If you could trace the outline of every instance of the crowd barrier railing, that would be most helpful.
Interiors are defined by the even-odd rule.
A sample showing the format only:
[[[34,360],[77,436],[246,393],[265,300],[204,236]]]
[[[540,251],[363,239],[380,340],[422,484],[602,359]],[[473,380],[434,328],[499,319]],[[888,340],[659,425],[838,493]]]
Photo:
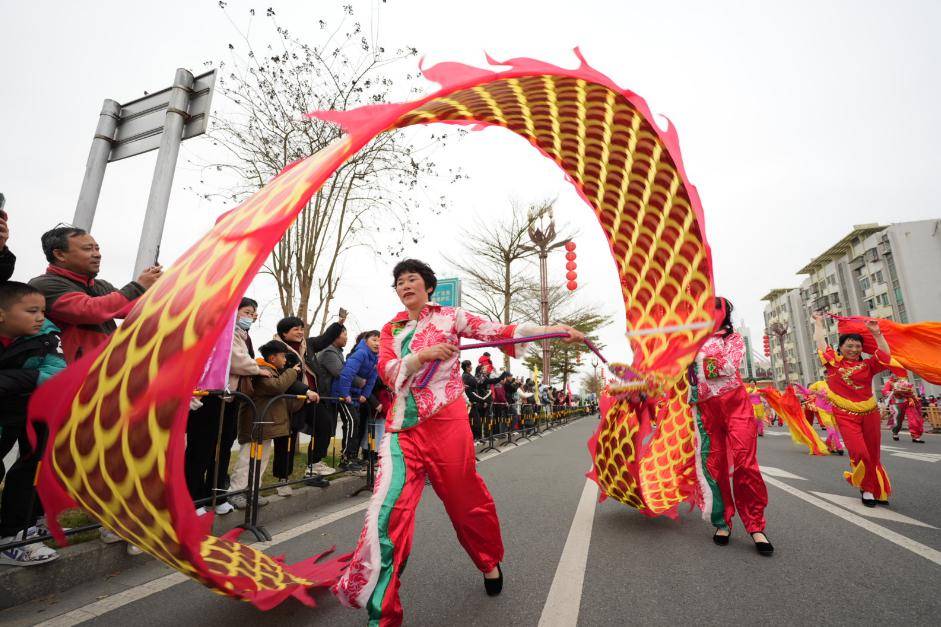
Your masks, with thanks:
[[[193,393],[198,397],[214,396],[228,402],[247,403],[252,415],[252,435],[250,443],[250,460],[247,487],[239,490],[231,490],[219,486],[223,470],[219,467],[223,414],[221,410],[214,453],[215,465],[211,496],[193,501],[194,508],[206,506],[214,508],[221,497],[246,496],[246,504],[243,522],[238,527],[251,532],[258,541],[269,541],[271,536],[259,521],[259,499],[262,492],[284,487],[305,484],[310,480],[308,476],[262,485],[262,456],[267,440],[263,438],[264,425],[271,424],[266,417],[277,401],[306,400],[306,396],[285,394],[270,398],[260,412],[250,397],[238,391],[218,390],[200,390]],[[592,406],[522,405],[519,412],[509,411],[510,404],[504,404],[508,411],[497,414],[491,410],[481,420],[481,434],[475,436],[475,444],[484,446],[476,451],[478,455],[510,444],[517,445],[520,440],[531,440],[596,411]],[[366,433],[368,452],[364,484],[348,496],[353,497],[365,491],[373,491],[377,472],[376,455],[378,445],[375,420],[369,420]],[[49,534],[34,534],[27,538],[13,541],[0,545],[0,551],[55,539]],[[92,523],[63,530],[67,537],[101,529],[100,523]],[[339,398],[320,397],[321,401],[336,402],[339,411],[343,411],[354,421],[350,407]],[[41,456],[47,443],[46,433],[38,428],[37,450]],[[334,445],[331,460],[337,466],[337,449]],[[34,490],[30,506],[31,511],[35,504],[36,494]],[[336,476],[353,473],[336,472]]]

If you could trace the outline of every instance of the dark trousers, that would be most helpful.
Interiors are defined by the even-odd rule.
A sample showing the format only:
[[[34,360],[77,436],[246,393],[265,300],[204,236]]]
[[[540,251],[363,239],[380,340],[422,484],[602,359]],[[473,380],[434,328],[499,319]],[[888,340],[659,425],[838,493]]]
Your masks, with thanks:
[[[891,430],[894,435],[898,435],[902,429],[906,413],[905,408],[906,410],[905,404],[894,404],[892,409],[895,413],[895,424]]]
[[[347,459],[357,459],[359,452],[360,444],[365,433],[366,425],[371,409],[368,404],[354,405],[356,406],[347,405],[351,419],[351,428],[348,434],[345,432],[343,454]]]
[[[19,457],[6,474],[3,492],[0,498],[0,536],[14,536],[21,531],[33,526],[43,512],[33,482],[42,455],[30,448],[25,423],[20,425],[7,425],[2,428],[2,436],[0,436],[0,449],[9,452],[15,442],[19,447]]]
[[[495,402],[493,406],[494,422],[494,429],[495,433],[500,434],[504,433],[507,429],[507,423],[508,409],[506,403],[497,403]]]
[[[469,413],[471,428],[474,439],[481,439],[483,436],[482,425],[483,427],[483,417],[485,413],[485,406],[479,403],[475,403],[471,405]]]
[[[330,402],[322,402],[315,405],[310,405],[314,414],[311,442],[308,449],[308,465],[315,464],[321,461],[326,455],[336,431],[337,421],[337,405]]]
[[[228,484],[228,471],[232,447],[237,436],[239,401],[226,403],[217,397],[205,397],[203,406],[189,413],[187,425],[187,443],[185,455],[185,474],[187,486],[194,501],[211,497],[215,486],[224,490]],[[219,472],[217,478],[215,458],[217,441],[219,442]],[[221,438],[219,428],[219,420],[220,408],[223,412]],[[220,494],[216,502],[224,502],[225,498]]]
[[[274,438],[273,443],[274,448],[273,473],[276,479],[283,480],[289,478],[293,471],[294,457],[297,450],[298,440],[298,433],[291,433],[291,435]]]

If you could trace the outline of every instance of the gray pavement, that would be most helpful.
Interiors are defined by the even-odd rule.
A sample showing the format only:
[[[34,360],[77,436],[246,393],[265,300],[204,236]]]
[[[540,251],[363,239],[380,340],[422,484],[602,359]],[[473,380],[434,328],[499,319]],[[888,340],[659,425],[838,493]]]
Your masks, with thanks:
[[[928,443],[894,442],[885,434],[885,463],[896,490],[890,510],[863,511],[854,492],[841,478],[848,457],[812,458],[792,443],[781,429],[772,429],[759,443],[759,460],[767,472],[769,484],[768,533],[777,550],[772,559],[759,556],[739,526],[728,548],[711,543],[711,527],[695,512],[683,512],[678,520],[648,518],[615,502],[606,501],[595,508],[578,617],[578,625],[670,624],[691,621],[701,624],[937,624],[941,603],[933,589],[941,573],[940,436],[926,435]],[[418,513],[414,546],[401,590],[407,625],[538,625],[585,485],[584,473],[589,463],[585,443],[598,421],[590,417],[482,462],[479,468],[497,501],[506,547],[504,594],[492,600],[485,595],[480,576],[456,541],[440,501],[428,487]],[[154,563],[70,590],[52,598],[0,612],[0,624],[76,624],[135,625],[233,624],[263,620],[270,624],[364,625],[365,613],[342,608],[328,593],[319,590],[315,610],[290,601],[262,615],[249,605],[215,595],[194,582],[159,579],[172,571]],[[362,501],[352,498],[320,513],[329,522],[270,548],[293,562],[331,545],[350,548],[362,524]],[[273,534],[288,534],[300,524],[311,525],[309,516],[268,525]],[[562,585],[576,585],[582,573],[560,572]],[[565,625],[558,619],[545,625]]]

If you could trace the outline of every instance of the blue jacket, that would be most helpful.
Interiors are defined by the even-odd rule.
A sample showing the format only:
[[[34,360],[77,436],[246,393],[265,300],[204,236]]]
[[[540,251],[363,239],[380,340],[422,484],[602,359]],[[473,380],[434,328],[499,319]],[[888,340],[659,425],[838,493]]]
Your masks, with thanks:
[[[354,403],[358,403],[359,396],[369,397],[375,384],[378,373],[377,369],[378,355],[368,348],[365,340],[361,340],[346,360],[340,376],[335,379],[332,386],[331,396],[338,397],[351,397]],[[365,386],[361,389],[352,386],[354,377],[358,377],[366,381]]]

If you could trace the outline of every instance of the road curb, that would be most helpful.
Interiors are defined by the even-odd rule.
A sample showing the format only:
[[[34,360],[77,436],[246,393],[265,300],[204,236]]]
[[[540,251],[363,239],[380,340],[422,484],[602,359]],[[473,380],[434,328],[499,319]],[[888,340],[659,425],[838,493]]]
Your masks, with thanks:
[[[30,567],[0,566],[0,610],[18,605],[64,591],[83,583],[144,564],[155,559],[146,554],[132,556],[127,554],[125,542],[106,544],[97,539],[57,549],[61,557],[46,565]],[[268,505],[259,510],[259,525],[296,514],[346,500],[353,491],[364,484],[364,477],[347,476],[332,480],[328,488],[300,487],[295,489],[292,497],[270,496]],[[244,520],[244,511],[237,511],[225,516],[217,516],[214,525],[214,534],[220,535],[240,525]]]

